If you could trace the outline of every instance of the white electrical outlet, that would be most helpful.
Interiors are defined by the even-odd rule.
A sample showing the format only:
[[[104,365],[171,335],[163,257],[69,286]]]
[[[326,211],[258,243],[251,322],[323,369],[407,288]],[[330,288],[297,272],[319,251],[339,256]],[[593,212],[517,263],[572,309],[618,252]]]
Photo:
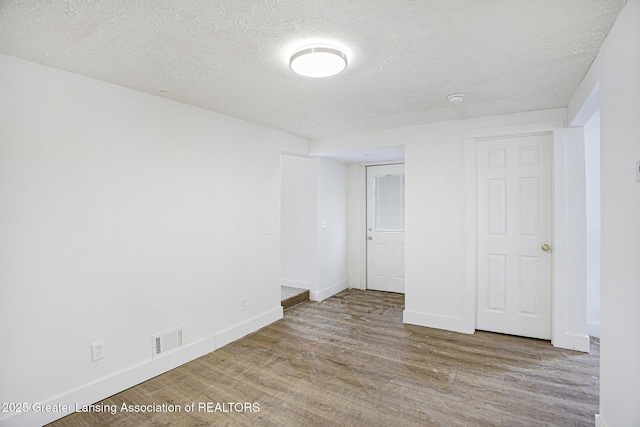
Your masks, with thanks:
[[[241,311],[245,311],[247,308],[247,299],[245,298],[240,298],[240,309]]]
[[[100,341],[95,343],[94,342],[91,346],[92,350],[92,361],[94,362],[96,361],[104,358],[104,341]]]
[[[640,182],[640,160],[636,162],[636,181],[639,182]]]

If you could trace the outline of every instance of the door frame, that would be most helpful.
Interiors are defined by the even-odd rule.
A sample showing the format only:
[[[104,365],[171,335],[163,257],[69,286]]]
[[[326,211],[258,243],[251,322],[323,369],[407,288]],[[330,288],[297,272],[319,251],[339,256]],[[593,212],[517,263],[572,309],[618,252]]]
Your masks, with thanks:
[[[565,182],[565,123],[560,121],[542,123],[470,130],[465,133],[465,203],[466,251],[465,280],[466,313],[473,313],[466,318],[467,324],[465,329],[472,331],[476,330],[477,308],[478,208],[477,141],[485,139],[511,137],[545,133],[551,135],[552,205],[552,240],[554,249],[552,255],[552,296],[551,341],[554,346],[589,352],[589,335],[574,334],[570,329],[567,319],[567,314],[571,309],[571,302],[568,297],[567,262],[567,228]]]

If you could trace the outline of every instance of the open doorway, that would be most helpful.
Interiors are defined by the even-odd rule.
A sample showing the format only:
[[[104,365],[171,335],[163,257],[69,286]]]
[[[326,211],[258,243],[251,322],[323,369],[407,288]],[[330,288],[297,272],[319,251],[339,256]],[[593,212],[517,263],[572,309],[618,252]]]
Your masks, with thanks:
[[[309,300],[310,290],[315,289],[318,273],[318,254],[317,233],[318,199],[317,183],[318,167],[317,159],[309,156],[291,153],[281,153],[281,192],[280,225],[281,303],[284,310],[303,302]]]
[[[309,299],[313,301],[321,301],[347,288],[347,171],[347,165],[335,160],[313,156],[283,152],[281,156],[281,240],[280,244],[281,278],[281,285],[307,291]]]
[[[347,216],[346,233],[346,253],[348,288],[367,290],[367,251],[366,198],[367,184],[366,171],[368,166],[374,166],[392,164],[404,164],[405,156],[405,149],[404,145],[367,147],[346,151],[340,151],[316,153],[317,156],[331,159],[346,164],[346,212]]]

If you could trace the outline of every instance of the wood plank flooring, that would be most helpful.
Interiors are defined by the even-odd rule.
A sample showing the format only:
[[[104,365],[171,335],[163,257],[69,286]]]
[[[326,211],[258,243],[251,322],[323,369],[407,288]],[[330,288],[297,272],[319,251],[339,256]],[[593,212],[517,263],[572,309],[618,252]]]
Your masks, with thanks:
[[[420,426],[593,426],[598,407],[598,380],[599,344],[593,342],[591,354],[555,349],[549,342],[483,332],[468,335],[402,324],[404,295],[370,291],[347,290],[322,302],[310,302],[287,310],[284,319],[227,346],[103,401],[100,405],[117,405],[115,413],[75,413],[50,425],[56,427],[79,426]],[[123,405],[171,404],[183,409],[195,403],[193,412],[126,413],[120,410]]]
[[[281,286],[281,305],[283,308],[283,310],[287,310],[295,306],[309,301],[310,292],[307,290],[285,286]]]

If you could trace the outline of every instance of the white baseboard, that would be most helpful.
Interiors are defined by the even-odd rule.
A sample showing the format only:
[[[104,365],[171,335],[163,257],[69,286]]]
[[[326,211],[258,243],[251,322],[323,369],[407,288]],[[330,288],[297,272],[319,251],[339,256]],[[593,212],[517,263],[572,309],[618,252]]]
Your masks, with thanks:
[[[334,295],[346,289],[347,289],[347,279],[345,279],[340,282],[331,286],[325,288],[318,291],[311,290],[309,296],[310,300],[315,301],[321,301]]]
[[[589,336],[598,337],[599,339],[600,335],[600,323],[592,323],[588,322],[587,325],[587,332]]]
[[[215,339],[216,349],[220,348],[247,335],[260,329],[274,322],[283,318],[283,309],[281,306],[270,311],[257,316],[242,323],[234,326],[215,335]]]
[[[595,427],[607,427],[607,425],[604,421],[602,417],[598,414],[596,414],[595,417]]]
[[[311,286],[311,282],[306,282],[293,280],[285,279],[281,279],[280,281],[282,285],[295,288],[308,290]]]
[[[475,332],[475,328],[468,319],[457,317],[438,315],[427,313],[405,310],[403,313],[403,323],[433,328],[446,330],[463,333],[472,334]]]
[[[272,310],[219,333],[186,345],[179,350],[168,353],[160,357],[148,360],[132,367],[42,402],[30,402],[29,406],[35,403],[46,405],[68,406],[70,411],[51,412],[30,410],[26,412],[13,414],[0,420],[0,427],[27,427],[47,424],[74,412],[76,407],[90,405],[164,373],[209,353],[227,344],[262,328],[282,318],[283,314],[282,306]]]
[[[352,289],[364,289],[362,286],[361,281],[360,279],[348,279],[348,287]]]
[[[475,325],[469,319],[457,317],[439,315],[427,313],[405,310],[403,313],[403,323],[463,333],[472,334],[475,332]],[[590,349],[590,339],[588,335],[565,334],[558,337],[554,337],[553,344],[556,347],[589,353]]]
[[[568,333],[558,337],[554,337],[552,341],[553,346],[555,347],[578,351],[588,353],[590,352],[590,338],[588,335],[584,335],[568,334]]]

